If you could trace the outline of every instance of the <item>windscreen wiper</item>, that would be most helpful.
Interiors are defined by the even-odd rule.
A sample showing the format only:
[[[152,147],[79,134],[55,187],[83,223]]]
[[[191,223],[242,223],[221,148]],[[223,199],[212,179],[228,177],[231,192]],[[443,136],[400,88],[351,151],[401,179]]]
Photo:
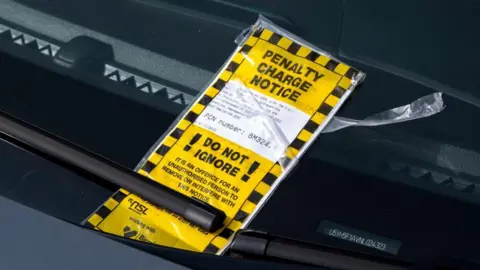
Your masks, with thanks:
[[[83,171],[126,189],[136,194],[159,207],[167,209],[179,215],[193,223],[212,233],[222,227],[226,216],[224,212],[214,207],[194,198],[190,198],[152,180],[80,147],[46,132],[6,113],[0,111],[0,133],[8,136],[11,140],[16,141],[34,148],[52,157],[75,167]]]

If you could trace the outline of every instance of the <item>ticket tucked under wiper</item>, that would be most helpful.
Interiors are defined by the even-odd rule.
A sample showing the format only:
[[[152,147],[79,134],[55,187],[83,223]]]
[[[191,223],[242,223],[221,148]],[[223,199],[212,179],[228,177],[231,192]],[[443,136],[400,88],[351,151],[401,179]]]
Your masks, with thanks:
[[[238,47],[213,79],[147,154],[137,168],[138,173],[149,177],[183,194],[197,198],[225,212],[227,216],[225,226],[216,232],[209,233],[191,224],[183,218],[164,209],[158,209],[134,194],[122,189],[105,202],[87,221],[98,230],[147,242],[194,251],[221,254],[237,230],[246,227],[281,182],[289,173],[298,160],[348,97],[357,84],[364,80],[365,74],[353,68],[261,17],[258,21],[237,39]]]

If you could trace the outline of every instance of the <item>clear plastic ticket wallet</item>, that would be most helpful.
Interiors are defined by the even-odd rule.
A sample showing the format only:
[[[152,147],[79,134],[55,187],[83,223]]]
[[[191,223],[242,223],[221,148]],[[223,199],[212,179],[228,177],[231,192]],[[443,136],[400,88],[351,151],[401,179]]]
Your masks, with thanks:
[[[85,221],[95,229],[141,241],[183,249],[214,254],[222,254],[236,231],[247,226],[256,214],[295,165],[360,82],[365,78],[365,74],[261,17],[256,23],[239,36],[236,49],[211,81],[146,155],[137,168],[137,172],[176,191],[203,201],[225,212],[227,217],[224,227],[213,233],[207,232],[168,210],[158,208],[127,190],[120,189]]]

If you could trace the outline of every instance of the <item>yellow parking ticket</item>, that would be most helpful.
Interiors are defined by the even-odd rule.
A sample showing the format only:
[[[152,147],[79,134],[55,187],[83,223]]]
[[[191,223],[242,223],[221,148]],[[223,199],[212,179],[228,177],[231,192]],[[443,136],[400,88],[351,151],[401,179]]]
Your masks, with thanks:
[[[201,200],[225,212],[227,217],[223,228],[213,233],[206,232],[177,215],[165,209],[159,209],[134,194],[122,189],[116,193],[88,218],[87,225],[102,231],[146,242],[194,251],[221,254],[237,230],[246,227],[278,185],[288,174],[297,161],[365,75],[361,72],[336,59],[261,17],[240,39],[238,47],[211,82],[168,131],[149,152],[139,165],[138,172],[176,191]]]

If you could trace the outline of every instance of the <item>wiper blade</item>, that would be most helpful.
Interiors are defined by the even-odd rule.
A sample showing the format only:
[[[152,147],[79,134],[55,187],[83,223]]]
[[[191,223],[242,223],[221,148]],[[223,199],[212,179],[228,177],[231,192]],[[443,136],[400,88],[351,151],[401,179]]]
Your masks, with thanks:
[[[279,259],[300,263],[335,269],[350,270],[401,270],[410,269],[413,265],[409,263],[371,256],[336,248],[312,244],[304,242],[271,235],[262,232],[242,230],[237,232],[229,250],[231,253],[262,258]]]
[[[188,197],[115,163],[102,157],[46,132],[23,121],[0,111],[0,132],[6,135],[12,139],[28,145],[44,153],[116,185],[124,188],[136,194],[159,207],[167,209],[179,215],[209,232],[213,232],[222,227],[226,216],[224,212],[197,199]]]

